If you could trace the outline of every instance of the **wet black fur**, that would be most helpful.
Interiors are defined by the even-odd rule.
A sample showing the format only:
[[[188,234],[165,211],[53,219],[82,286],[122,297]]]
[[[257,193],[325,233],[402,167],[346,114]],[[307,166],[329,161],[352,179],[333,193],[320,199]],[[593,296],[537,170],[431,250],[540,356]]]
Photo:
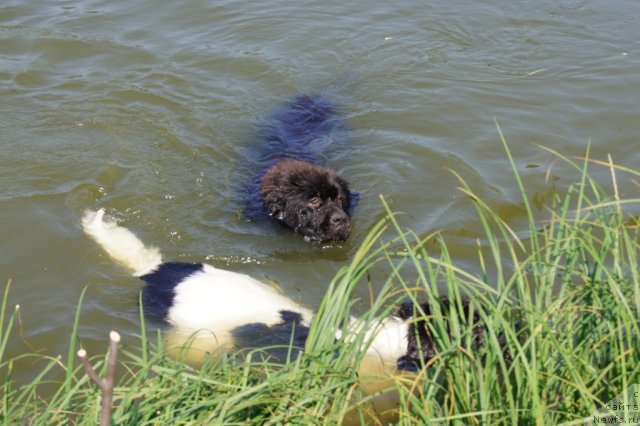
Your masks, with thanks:
[[[309,333],[310,328],[302,322],[303,319],[301,314],[297,312],[283,310],[279,312],[282,322],[271,325],[259,322],[246,324],[238,327],[232,330],[234,341],[237,347],[252,350],[256,348],[261,348],[260,355],[267,359],[283,362],[295,359],[304,348],[305,343]]]
[[[260,185],[260,194],[268,214],[279,223],[315,242],[322,242],[346,240],[351,232],[348,213],[352,197],[348,184],[335,170],[304,161],[289,159],[283,159],[278,162],[267,171]]]
[[[417,306],[411,301],[403,302],[395,315],[410,323],[407,339],[407,353],[396,361],[398,370],[417,371],[422,368],[438,354],[439,350],[436,337],[433,333],[435,327],[430,328],[428,322],[432,321],[437,312],[434,311],[429,303],[421,303]],[[486,328],[476,308],[465,298],[453,306],[449,299],[445,296],[440,296],[439,301],[440,314],[445,324],[446,332],[449,339],[454,338],[451,326],[451,315],[457,315],[461,333],[468,328],[464,325],[472,324],[471,346],[466,349],[476,353],[485,343]],[[498,337],[498,341],[503,350],[503,356],[506,361],[511,361],[511,356],[506,347],[506,338],[501,332]],[[466,340],[463,336],[463,345]],[[457,310],[452,313],[452,309]]]

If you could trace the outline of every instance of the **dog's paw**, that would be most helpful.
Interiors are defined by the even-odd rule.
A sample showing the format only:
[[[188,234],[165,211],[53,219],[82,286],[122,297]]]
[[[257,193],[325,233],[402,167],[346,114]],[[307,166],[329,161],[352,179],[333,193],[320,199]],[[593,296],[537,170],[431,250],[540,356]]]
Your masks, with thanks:
[[[96,211],[87,210],[83,213],[82,222],[82,226],[85,231],[94,230],[102,228],[113,228],[118,225],[112,220],[105,216],[105,210],[106,209],[102,208]]]

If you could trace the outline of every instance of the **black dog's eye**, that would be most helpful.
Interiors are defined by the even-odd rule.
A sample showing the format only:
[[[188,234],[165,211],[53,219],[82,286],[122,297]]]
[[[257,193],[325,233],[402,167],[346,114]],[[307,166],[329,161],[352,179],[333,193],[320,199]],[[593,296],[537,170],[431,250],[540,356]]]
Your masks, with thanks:
[[[313,207],[316,207],[320,205],[321,201],[319,197],[312,197],[312,198],[308,200],[308,204]]]
[[[300,213],[300,217],[304,218],[308,216],[309,215],[309,211],[305,209],[306,210],[301,210]]]
[[[343,204],[344,200],[342,196],[338,196],[335,201],[337,202],[335,203],[341,204],[339,205]]]

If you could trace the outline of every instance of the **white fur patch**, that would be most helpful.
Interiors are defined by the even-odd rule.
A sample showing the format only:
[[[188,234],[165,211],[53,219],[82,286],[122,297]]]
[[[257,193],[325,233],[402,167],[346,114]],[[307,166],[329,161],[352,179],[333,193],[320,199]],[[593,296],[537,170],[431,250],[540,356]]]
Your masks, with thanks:
[[[195,273],[176,286],[173,304],[168,313],[168,319],[171,324],[177,327],[194,330],[205,329],[224,334],[241,325],[258,322],[272,325],[282,321],[280,311],[284,310],[300,313],[307,326],[313,317],[311,311],[303,307],[261,282],[247,275],[220,269],[204,264],[203,271]]]
[[[386,361],[392,361],[394,362],[406,353],[408,343],[407,338],[409,325],[401,319],[396,317],[389,317],[382,320],[381,328],[379,329],[367,351],[368,355],[376,355]],[[370,336],[368,332],[367,338]]]
[[[370,343],[366,350],[365,356],[359,369],[360,373],[380,373],[395,369],[398,358],[406,354],[408,342],[407,336],[409,325],[401,319],[396,317],[388,317],[378,322],[374,321],[368,324],[362,320],[351,317],[349,327],[349,333],[359,333],[365,326],[370,327],[366,332],[363,340],[364,344]],[[340,329],[336,334],[336,338],[341,338],[343,333]],[[345,336],[348,339],[353,338],[353,334]]]

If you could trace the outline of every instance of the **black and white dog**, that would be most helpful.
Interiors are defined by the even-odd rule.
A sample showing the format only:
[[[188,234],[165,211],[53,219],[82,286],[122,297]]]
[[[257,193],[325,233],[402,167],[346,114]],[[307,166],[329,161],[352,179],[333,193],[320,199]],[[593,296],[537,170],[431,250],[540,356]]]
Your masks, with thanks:
[[[86,211],[82,219],[83,231],[98,243],[112,258],[146,283],[141,296],[145,312],[165,321],[184,336],[207,330],[216,347],[227,348],[231,347],[256,348],[291,342],[299,349],[303,348],[314,316],[313,312],[278,292],[274,288],[247,275],[217,268],[208,264],[173,262],[164,263],[157,248],[145,246],[135,234],[105,217],[105,210]],[[368,345],[363,363],[368,371],[418,370],[437,354],[437,340],[427,322],[434,313],[429,304],[405,302],[394,315],[368,325],[364,340]],[[456,309],[459,315],[473,322],[472,337],[473,350],[479,348],[485,342],[485,329],[477,312],[473,310],[468,299],[455,307],[444,296],[439,299],[440,312],[444,318],[451,310]],[[358,331],[366,324],[352,317],[348,330]],[[343,331],[338,330],[335,337],[339,340]],[[447,324],[447,334],[453,335],[451,328]],[[504,336],[499,336],[500,344],[504,345]]]
[[[142,293],[142,297],[145,313],[160,317],[185,335],[205,330],[215,337],[216,345],[222,347],[245,346],[259,342],[274,342],[277,334],[283,335],[285,343],[292,340],[298,348],[302,348],[314,316],[310,310],[281,294],[271,287],[247,275],[217,268],[207,264],[196,264],[177,262],[163,262],[158,248],[145,246],[135,234],[105,217],[105,211],[101,209],[96,212],[87,210],[82,219],[83,231],[99,244],[112,258],[146,283]],[[376,326],[376,336],[369,335],[367,340],[371,342],[366,355],[393,368],[400,358],[416,351],[407,347],[409,328],[408,322],[398,317],[389,317]]]

